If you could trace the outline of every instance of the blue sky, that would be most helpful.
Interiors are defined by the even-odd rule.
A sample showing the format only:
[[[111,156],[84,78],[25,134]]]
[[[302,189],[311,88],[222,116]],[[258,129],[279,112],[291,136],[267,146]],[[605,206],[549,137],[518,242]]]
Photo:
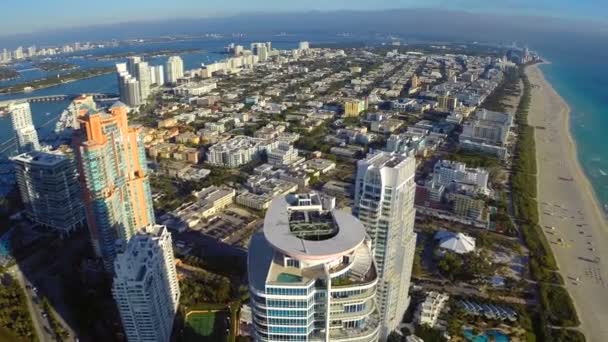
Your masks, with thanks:
[[[0,23],[0,35],[37,31],[60,28],[98,24],[178,17],[198,17],[230,15],[243,12],[262,11],[266,12],[319,10],[323,11],[344,9],[365,10],[416,7],[423,7],[514,14],[542,15],[580,19],[590,19],[600,21],[608,21],[608,0],[602,0],[303,0],[127,0],[84,1],[80,0],[6,0],[1,6],[4,15]]]

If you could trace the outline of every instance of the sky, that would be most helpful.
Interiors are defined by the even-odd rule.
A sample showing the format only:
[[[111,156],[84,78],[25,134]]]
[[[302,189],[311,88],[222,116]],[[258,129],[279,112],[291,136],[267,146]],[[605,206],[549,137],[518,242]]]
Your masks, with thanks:
[[[435,8],[504,14],[538,15],[608,22],[608,0],[602,0],[304,0],[122,0],[87,1],[77,0],[9,0],[0,6],[4,15],[0,23],[0,35],[8,35],[83,26],[147,20],[153,20],[180,17],[210,17],[225,16],[247,12],[291,12],[316,10],[321,11],[344,10],[376,10],[400,8]]]

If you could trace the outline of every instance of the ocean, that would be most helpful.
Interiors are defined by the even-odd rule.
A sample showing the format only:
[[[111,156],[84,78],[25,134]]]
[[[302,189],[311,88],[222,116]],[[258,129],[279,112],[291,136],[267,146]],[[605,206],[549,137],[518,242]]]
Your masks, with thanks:
[[[570,122],[571,133],[576,143],[578,159],[586,175],[591,183],[597,198],[602,207],[606,207],[608,202],[608,68],[606,64],[608,60],[608,47],[605,40],[597,40],[592,38],[576,39],[565,39],[559,44],[538,44],[535,48],[552,63],[540,66],[546,78],[569,105],[571,109]]]

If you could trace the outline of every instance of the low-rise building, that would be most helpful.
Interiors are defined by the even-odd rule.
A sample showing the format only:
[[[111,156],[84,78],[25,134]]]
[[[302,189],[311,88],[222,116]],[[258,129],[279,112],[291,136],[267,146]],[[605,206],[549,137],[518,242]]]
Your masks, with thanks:
[[[287,143],[279,142],[279,143],[276,149],[273,149],[267,153],[268,163],[275,166],[288,166],[292,164],[295,164],[304,160],[304,158],[298,156],[298,150],[291,145]]]
[[[244,136],[236,136],[231,139],[223,142],[218,143],[210,147],[207,152],[207,160],[209,164],[220,166],[234,168],[242,165],[259,158],[264,154],[275,149],[278,145],[277,141],[266,140]]]
[[[446,304],[449,299],[449,295],[432,291],[426,294],[427,295],[424,301],[419,305],[415,314],[415,320],[418,324],[422,325],[426,325],[432,328],[436,325],[439,317]]]
[[[367,99],[347,99],[343,101],[344,111],[344,115],[347,117],[352,117],[359,116],[360,113],[367,109]]]

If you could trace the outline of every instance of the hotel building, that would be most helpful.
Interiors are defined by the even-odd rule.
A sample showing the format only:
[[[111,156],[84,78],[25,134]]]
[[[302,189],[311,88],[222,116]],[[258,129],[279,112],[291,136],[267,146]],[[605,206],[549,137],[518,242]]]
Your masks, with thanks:
[[[78,110],[79,129],[74,136],[74,147],[76,152],[87,219],[93,246],[97,255],[103,259],[106,269],[111,270],[116,253],[115,246],[117,240],[128,241],[136,231],[154,222],[154,215],[146,165],[145,152],[139,127],[128,126],[127,117],[127,107],[119,102],[110,107],[109,112],[99,112],[85,105]]]
[[[263,233],[255,234],[251,241],[248,257],[248,268],[255,341],[346,341],[359,342],[378,341],[380,329],[380,318],[375,301],[378,278],[375,263],[363,225],[348,212],[334,209],[334,198],[323,198],[317,193],[277,196],[272,202],[265,217]]]
[[[416,162],[415,157],[395,153],[379,152],[359,161],[357,169],[355,189],[354,213],[365,227],[372,241],[372,247],[379,274],[378,294],[377,299],[382,321],[382,329],[381,336],[384,340],[392,330],[396,329],[409,305],[409,289],[412,266],[415,250],[416,235],[413,230],[415,216],[414,199],[416,186],[414,179]]]

